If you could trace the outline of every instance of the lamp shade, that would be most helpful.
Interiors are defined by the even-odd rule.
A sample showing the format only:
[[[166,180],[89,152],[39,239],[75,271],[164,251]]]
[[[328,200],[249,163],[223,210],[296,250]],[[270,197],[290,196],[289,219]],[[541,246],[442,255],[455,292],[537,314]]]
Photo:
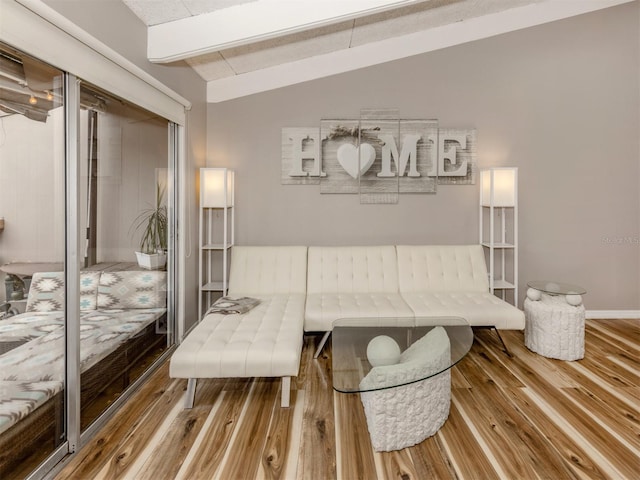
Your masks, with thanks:
[[[481,170],[481,206],[508,207],[512,207],[516,205],[517,189],[517,168],[513,167],[497,167]]]
[[[226,168],[200,168],[200,203],[201,207],[216,208],[231,207],[234,203],[234,172]]]

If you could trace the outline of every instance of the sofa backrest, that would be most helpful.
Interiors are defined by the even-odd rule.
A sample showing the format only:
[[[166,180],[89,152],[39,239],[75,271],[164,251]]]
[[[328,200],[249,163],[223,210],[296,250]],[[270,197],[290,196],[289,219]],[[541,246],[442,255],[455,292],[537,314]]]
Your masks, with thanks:
[[[326,293],[398,293],[398,272],[396,252],[394,246],[355,246],[321,247],[309,247],[307,291],[309,294]]]
[[[80,272],[80,311],[86,311],[99,309],[123,309],[166,308],[167,273],[163,271],[144,271],[120,271],[114,272],[86,271]],[[64,272],[38,272],[33,275],[29,291],[26,308],[26,312],[41,312],[60,311],[64,310],[65,287],[64,282]]]
[[[241,295],[253,295],[306,293],[307,265],[307,246],[234,246],[231,255],[229,286],[228,294],[232,296]]]
[[[487,292],[489,288],[487,273],[483,249],[481,245],[422,245],[418,246],[397,246],[400,293],[426,292]]]
[[[64,272],[37,272],[32,277],[27,299],[26,312],[39,312],[60,311],[64,310],[65,297]],[[97,297],[100,272],[81,272],[80,277],[80,310],[84,311],[89,310],[95,310],[97,305]]]
[[[163,271],[151,270],[153,271],[132,271],[102,272],[100,276],[97,304],[99,309],[129,309],[166,308],[167,288],[167,272]]]

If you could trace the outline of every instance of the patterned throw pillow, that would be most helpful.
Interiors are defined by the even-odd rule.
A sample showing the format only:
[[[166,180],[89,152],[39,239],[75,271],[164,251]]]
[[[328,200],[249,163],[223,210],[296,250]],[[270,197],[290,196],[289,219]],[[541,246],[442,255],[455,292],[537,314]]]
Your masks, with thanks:
[[[62,311],[64,308],[65,290],[64,285],[64,272],[40,272],[33,275],[29,290],[26,309],[27,312],[41,312]],[[81,272],[80,277],[80,308],[82,311],[91,310],[95,310],[97,306],[97,297],[100,272]]]
[[[93,310],[97,309],[97,299],[100,276],[100,272],[81,272],[80,277],[80,310],[83,311]]]
[[[120,272],[106,272],[102,273],[98,290],[98,308],[103,309],[158,308],[164,308],[166,304],[166,271],[122,271]]]

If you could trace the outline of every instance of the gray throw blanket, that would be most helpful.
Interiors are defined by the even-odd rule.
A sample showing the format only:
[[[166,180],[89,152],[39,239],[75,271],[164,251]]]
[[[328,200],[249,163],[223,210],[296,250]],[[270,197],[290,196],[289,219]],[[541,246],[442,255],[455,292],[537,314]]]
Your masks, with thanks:
[[[242,297],[236,298],[225,296],[216,300],[205,314],[214,313],[226,315],[231,314],[242,314],[247,312],[260,303],[259,299],[248,297]]]

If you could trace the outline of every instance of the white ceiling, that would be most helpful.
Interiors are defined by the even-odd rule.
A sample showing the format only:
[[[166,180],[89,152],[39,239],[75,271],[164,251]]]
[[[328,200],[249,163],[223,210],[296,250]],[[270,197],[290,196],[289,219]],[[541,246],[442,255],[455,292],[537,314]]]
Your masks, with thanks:
[[[491,36],[628,2],[633,0],[122,0],[148,27],[148,58],[155,63],[170,63],[184,59],[207,83],[208,102],[217,102],[327,76]]]

